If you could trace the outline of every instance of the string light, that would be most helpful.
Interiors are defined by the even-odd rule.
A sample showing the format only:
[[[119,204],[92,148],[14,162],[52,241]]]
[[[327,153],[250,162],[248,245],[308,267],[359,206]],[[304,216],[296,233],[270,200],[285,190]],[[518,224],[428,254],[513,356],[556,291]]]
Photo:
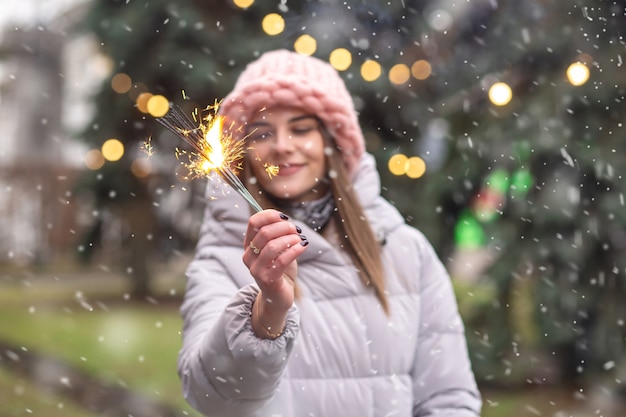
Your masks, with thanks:
[[[408,159],[406,163],[406,174],[409,178],[416,179],[422,177],[426,171],[426,165],[425,161],[421,158],[416,156],[413,156]]]
[[[132,82],[131,77],[124,73],[119,73],[112,77],[111,82],[111,86],[114,91],[119,94],[123,94],[128,92],[132,86]]]
[[[512,91],[509,85],[503,82],[495,82],[490,88],[488,93],[489,99],[494,105],[499,106],[504,106],[510,102],[512,98]]]
[[[429,62],[425,60],[419,60],[414,62],[411,68],[411,73],[413,77],[419,80],[424,80],[428,78],[431,74],[432,70],[431,66]]]
[[[329,62],[336,70],[340,71],[344,71],[349,68],[352,63],[352,55],[347,49],[343,48],[337,48],[331,52],[329,58]]]
[[[151,116],[158,118],[163,117],[169,110],[170,105],[168,99],[161,95],[154,95],[148,99],[147,104],[147,109]]]
[[[566,73],[568,80],[573,86],[580,86],[584,84],[588,81],[590,74],[589,68],[581,62],[575,62],[570,65],[567,70]]]
[[[317,48],[317,43],[316,39],[311,36],[307,34],[302,34],[294,43],[294,50],[299,53],[305,55],[310,56],[314,54]]]
[[[233,4],[237,7],[238,7],[242,9],[246,9],[250,7],[251,7],[254,2],[254,0],[233,0]]]
[[[389,74],[389,80],[394,84],[398,85],[405,84],[409,80],[411,75],[410,70],[407,65],[403,64],[396,64],[390,69]]]
[[[105,161],[101,151],[97,149],[92,149],[87,152],[84,157],[84,163],[87,168],[91,170],[95,170],[99,169],[104,165]]]
[[[274,36],[282,33],[285,27],[285,23],[284,18],[280,15],[276,13],[270,13],[265,16],[262,21],[262,28],[265,33],[271,36]]]
[[[148,92],[144,92],[146,93],[141,93],[137,98],[135,103],[139,111],[143,113],[149,113],[148,106],[148,102],[153,96],[153,94]]]
[[[124,145],[117,139],[113,138],[105,141],[101,148],[101,152],[104,158],[108,161],[114,162],[119,160],[123,157],[124,153]]]
[[[393,175],[400,176],[405,174],[407,170],[407,166],[408,157],[403,154],[395,154],[389,159],[388,164],[388,169]]]
[[[369,59],[362,64],[360,72],[363,79],[368,82],[372,82],[376,80],[381,76],[382,72],[382,68],[380,64],[376,61]]]

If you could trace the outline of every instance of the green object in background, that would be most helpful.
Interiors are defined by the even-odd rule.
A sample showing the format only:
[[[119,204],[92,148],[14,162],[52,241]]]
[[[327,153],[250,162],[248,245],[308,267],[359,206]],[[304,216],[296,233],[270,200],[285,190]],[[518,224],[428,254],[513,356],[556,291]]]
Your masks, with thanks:
[[[486,238],[482,227],[476,218],[469,211],[465,211],[460,217],[457,222],[454,229],[455,242],[457,247],[460,248],[471,249],[483,247],[485,244]]]
[[[526,194],[534,184],[534,179],[529,169],[525,168],[521,168],[513,173],[511,180],[510,187],[510,191],[513,196],[516,197],[522,196]]]
[[[486,179],[486,184],[488,188],[494,191],[505,194],[509,187],[510,181],[508,172],[505,169],[499,168],[493,171]]]

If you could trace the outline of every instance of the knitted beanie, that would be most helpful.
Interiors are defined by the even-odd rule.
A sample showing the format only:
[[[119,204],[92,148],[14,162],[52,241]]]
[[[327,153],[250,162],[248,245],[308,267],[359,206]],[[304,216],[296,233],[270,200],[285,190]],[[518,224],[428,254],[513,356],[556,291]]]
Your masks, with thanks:
[[[254,117],[255,113],[264,108],[278,105],[298,107],[307,112],[320,118],[334,139],[351,176],[355,173],[359,159],[365,150],[364,140],[352,98],[338,72],[329,64],[317,58],[300,54],[286,50],[276,50],[265,53],[248,65],[239,77],[232,91],[224,99],[219,108],[219,114],[225,117],[225,125],[233,132],[239,132]]]

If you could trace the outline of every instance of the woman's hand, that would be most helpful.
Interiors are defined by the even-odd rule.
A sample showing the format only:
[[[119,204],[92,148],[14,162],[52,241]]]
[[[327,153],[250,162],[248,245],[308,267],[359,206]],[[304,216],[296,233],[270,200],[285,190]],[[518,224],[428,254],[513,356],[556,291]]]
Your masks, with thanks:
[[[269,209],[255,214],[250,217],[244,241],[245,250],[243,260],[261,290],[252,311],[252,323],[256,334],[263,338],[274,338],[279,336],[283,329],[287,312],[295,300],[295,282],[297,274],[297,264],[296,259],[305,249],[308,242],[301,234],[300,228],[288,221],[288,217],[278,211]]]

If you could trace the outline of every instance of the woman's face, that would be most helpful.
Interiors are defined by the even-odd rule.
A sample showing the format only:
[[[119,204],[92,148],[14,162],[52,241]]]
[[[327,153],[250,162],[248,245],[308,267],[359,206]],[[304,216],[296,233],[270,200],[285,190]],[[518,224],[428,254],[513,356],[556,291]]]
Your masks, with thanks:
[[[320,129],[320,122],[314,116],[294,107],[273,107],[262,110],[249,124],[247,131],[247,161],[261,188],[273,197],[293,202],[310,201],[321,198],[327,191],[328,185],[325,179],[327,169],[324,148],[324,139]],[[266,171],[266,165],[278,165],[279,173],[271,178]]]

